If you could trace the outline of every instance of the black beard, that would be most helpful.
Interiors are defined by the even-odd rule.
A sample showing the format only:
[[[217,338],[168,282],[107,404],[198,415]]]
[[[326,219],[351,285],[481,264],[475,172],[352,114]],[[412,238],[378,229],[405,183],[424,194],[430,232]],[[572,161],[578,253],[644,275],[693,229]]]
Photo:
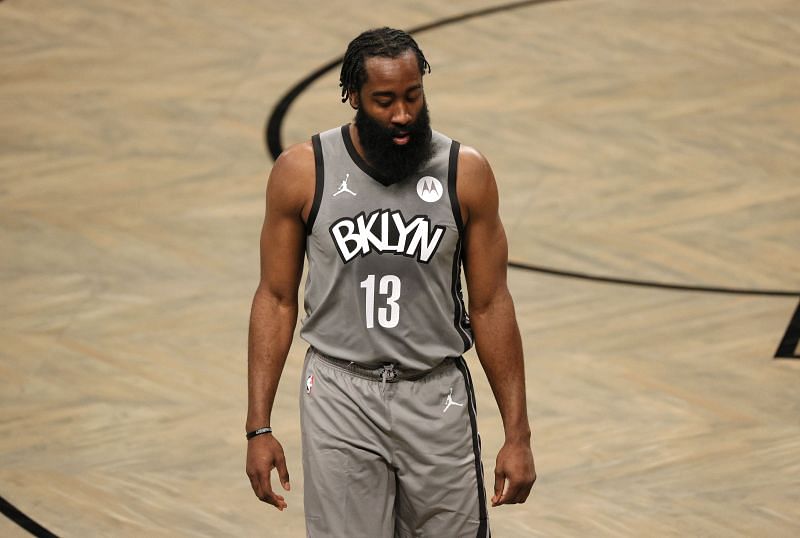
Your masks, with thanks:
[[[423,102],[423,106],[415,122],[400,129],[393,127],[385,128],[361,108],[357,109],[355,119],[355,124],[366,159],[381,175],[381,179],[386,180],[386,183],[393,184],[419,171],[426,162],[432,157],[433,149],[431,142],[432,136],[427,104]],[[410,138],[407,144],[403,145],[394,144],[393,138],[401,135],[408,132]]]

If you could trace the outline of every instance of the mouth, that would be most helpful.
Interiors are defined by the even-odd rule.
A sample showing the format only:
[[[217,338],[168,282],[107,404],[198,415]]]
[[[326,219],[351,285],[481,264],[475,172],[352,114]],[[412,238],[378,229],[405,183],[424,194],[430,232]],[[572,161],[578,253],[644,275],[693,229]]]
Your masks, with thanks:
[[[407,144],[410,140],[410,134],[407,132],[403,133],[400,133],[392,138],[393,142],[397,145],[403,145]]]

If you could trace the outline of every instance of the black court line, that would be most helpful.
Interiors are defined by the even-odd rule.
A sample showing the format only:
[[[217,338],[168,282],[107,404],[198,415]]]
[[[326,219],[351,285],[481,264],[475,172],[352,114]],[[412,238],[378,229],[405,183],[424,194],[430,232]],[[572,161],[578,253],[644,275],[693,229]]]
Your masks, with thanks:
[[[672,290],[695,292],[778,297],[800,297],[800,291],[784,290],[765,290],[673,284],[649,281],[625,279],[593,275],[556,269],[513,261],[509,261],[508,266],[512,268],[578,279],[588,280],[598,282]],[[800,359],[798,347],[800,340],[800,302],[797,307],[780,343],[773,357],[777,359]]]
[[[43,527],[27,516],[14,506],[2,497],[0,497],[0,510],[4,515],[35,536],[43,538],[59,538],[55,534]]]
[[[284,119],[291,105],[302,92],[316,80],[335,68],[342,63],[343,59],[342,55],[321,66],[293,86],[276,104],[268,120],[265,130],[265,143],[273,160],[277,158],[283,150],[281,134],[281,127]],[[409,29],[407,33],[416,34],[437,28],[475,18],[534,5],[555,2],[565,0],[524,0],[472,11],[438,20]]]
[[[775,354],[774,358],[800,359],[798,352],[798,344],[800,341],[800,302],[797,307]]]
[[[727,288],[680,285],[589,275],[509,261],[509,267],[555,275],[610,283],[687,291],[723,293],[769,296],[800,296],[800,291],[748,290]],[[265,130],[265,142],[273,159],[277,158],[283,150],[280,130],[284,119],[292,103],[313,82],[343,62],[342,55],[322,66],[300,81],[283,96],[274,108],[268,120]],[[409,33],[416,34],[470,19],[539,4],[552,3],[566,0],[524,0],[477,10],[442,19],[410,29]],[[37,523],[0,496],[0,512],[35,536],[44,538],[59,537]],[[777,358],[800,358],[795,354],[800,336],[800,303],[797,308],[775,356]]]
[[[800,297],[800,290],[775,290],[741,289],[713,286],[685,285],[592,275],[544,267],[518,262],[509,262],[509,267],[565,277],[624,285],[697,292],[766,296]],[[276,159],[283,150],[280,129],[291,105],[302,92],[316,80],[342,63],[344,56],[339,56],[314,71],[295,85],[280,99],[269,117],[265,131],[265,142],[272,158]],[[481,9],[449,17],[412,28],[407,31],[413,35],[470,19],[529,6],[565,0],[525,0]]]
[[[265,131],[265,142],[274,161],[283,152],[280,130],[284,119],[293,101],[313,82],[343,62],[343,56],[340,56],[317,69],[294,86],[282,97],[274,108],[269,118]],[[565,0],[528,0],[517,2],[509,3],[470,12],[442,19],[410,29],[409,33],[418,33],[469,19],[528,6]],[[0,496],[0,511],[10,519],[36,536],[49,538],[58,537],[28,517]]]
[[[343,56],[340,56],[317,69],[294,86],[282,97],[274,108],[269,118],[265,131],[265,141],[273,160],[277,158],[283,150],[280,131],[284,119],[293,101],[313,82],[343,62]],[[469,19],[528,6],[565,0],[528,0],[505,4],[466,13],[442,19],[410,29],[409,33],[418,33]],[[0,511],[12,520],[36,536],[47,537],[57,536],[38,524],[5,500],[0,496]]]
[[[621,285],[646,287],[659,289],[707,293],[714,293],[777,297],[800,297],[800,290],[783,290],[745,289],[716,286],[685,285],[587,274],[545,267],[519,262],[509,261],[508,265],[512,268],[559,276]],[[265,139],[266,145],[273,159],[277,158],[283,150],[280,129],[290,106],[301,93],[316,80],[342,63],[344,56],[339,56],[314,71],[295,85],[280,99],[269,117],[265,131]],[[565,0],[524,0],[477,10],[445,18],[409,29],[409,33],[416,34],[470,19],[525,7]],[[790,322],[783,339],[774,358],[800,358],[795,352],[800,336],[800,305],[798,310]]]
[[[760,296],[793,297],[800,297],[800,290],[770,290],[691,285],[664,283],[655,281],[637,280],[594,275],[551,268],[513,261],[509,261],[508,266],[512,268],[572,278],[616,284],[684,291],[696,292],[730,294]]]

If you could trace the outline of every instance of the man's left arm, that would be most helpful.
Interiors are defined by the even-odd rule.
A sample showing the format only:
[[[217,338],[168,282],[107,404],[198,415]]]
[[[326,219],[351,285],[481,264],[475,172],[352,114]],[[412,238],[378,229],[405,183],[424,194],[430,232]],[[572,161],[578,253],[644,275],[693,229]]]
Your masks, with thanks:
[[[493,506],[525,502],[536,478],[531,442],[531,431],[527,414],[523,350],[512,299],[507,286],[507,268],[508,248],[506,236],[499,215],[499,203],[496,183],[492,170],[485,158],[474,149],[462,146],[459,156],[457,189],[464,225],[464,266],[469,299],[469,312],[478,356],[489,381],[501,414],[505,433],[505,441],[496,459],[494,495],[491,500]]]

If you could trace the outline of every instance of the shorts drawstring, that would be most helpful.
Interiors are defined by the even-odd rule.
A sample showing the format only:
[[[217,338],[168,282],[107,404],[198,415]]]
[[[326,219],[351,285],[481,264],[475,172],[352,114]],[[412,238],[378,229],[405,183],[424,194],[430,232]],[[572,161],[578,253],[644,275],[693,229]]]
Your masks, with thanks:
[[[313,352],[318,359],[331,366],[362,378],[372,380],[379,382],[384,386],[388,383],[395,383],[401,381],[414,381],[424,378],[434,372],[451,364],[455,357],[446,357],[438,364],[429,370],[421,371],[408,371],[403,368],[397,363],[386,362],[377,366],[367,365],[362,365],[353,361],[338,359],[326,355],[312,348]]]
[[[382,365],[380,374],[382,382],[382,391],[385,390],[385,386],[387,382],[393,382],[398,373],[395,369],[395,365],[392,363],[388,363],[383,365]]]

